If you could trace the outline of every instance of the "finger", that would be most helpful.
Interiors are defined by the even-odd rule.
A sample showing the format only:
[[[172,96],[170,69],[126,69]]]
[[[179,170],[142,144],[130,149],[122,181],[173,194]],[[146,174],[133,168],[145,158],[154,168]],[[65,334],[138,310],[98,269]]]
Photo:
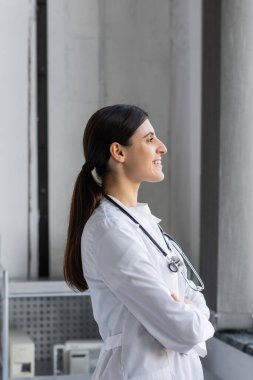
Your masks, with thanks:
[[[176,302],[179,302],[179,300],[176,294],[174,293],[172,293],[171,296]]]

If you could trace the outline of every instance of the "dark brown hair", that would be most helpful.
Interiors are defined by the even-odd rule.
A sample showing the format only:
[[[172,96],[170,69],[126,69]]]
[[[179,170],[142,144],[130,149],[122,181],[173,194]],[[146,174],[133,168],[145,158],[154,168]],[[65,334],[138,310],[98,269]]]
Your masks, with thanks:
[[[88,290],[88,285],[83,274],[81,256],[81,238],[83,229],[87,221],[99,203],[103,195],[103,182],[107,172],[107,166],[110,155],[110,146],[113,142],[117,142],[125,146],[129,145],[129,140],[136,130],[148,117],[148,113],[135,105],[116,104],[102,108],[95,112],[89,119],[84,132],[83,143],[84,156],[86,161],[76,180],[72,197],[66,246],[64,257],[63,271],[65,280],[69,286],[80,291]],[[99,181],[95,180],[92,172],[94,168]]]

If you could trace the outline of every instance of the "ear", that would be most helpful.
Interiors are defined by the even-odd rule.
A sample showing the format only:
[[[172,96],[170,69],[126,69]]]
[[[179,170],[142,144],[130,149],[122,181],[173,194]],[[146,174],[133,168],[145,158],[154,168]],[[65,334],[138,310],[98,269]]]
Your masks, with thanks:
[[[124,162],[125,160],[125,154],[124,147],[120,144],[116,142],[115,142],[111,144],[110,149],[111,157],[118,162]]]

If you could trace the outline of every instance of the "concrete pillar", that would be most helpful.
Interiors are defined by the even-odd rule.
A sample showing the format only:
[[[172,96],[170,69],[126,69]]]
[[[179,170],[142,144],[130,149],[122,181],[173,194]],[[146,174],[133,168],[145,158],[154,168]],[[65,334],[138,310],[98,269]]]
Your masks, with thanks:
[[[201,116],[201,0],[191,0],[190,2],[182,0],[171,0],[170,5],[170,82],[169,115],[170,119],[169,126],[169,144],[168,155],[170,172],[169,179],[170,232],[179,241],[196,268],[199,266],[199,232],[200,218],[199,214],[200,186],[200,164]]]
[[[249,0],[238,1],[234,0],[224,0],[220,2],[210,2],[206,0],[203,6],[203,81],[202,134],[202,170],[201,235],[201,271],[206,282],[207,286],[206,292],[207,300],[212,309],[217,312],[217,328],[252,328],[253,294],[252,278],[253,270],[253,236],[252,232],[253,218],[253,152],[252,148],[253,136],[253,26],[252,22],[253,12],[253,2]]]

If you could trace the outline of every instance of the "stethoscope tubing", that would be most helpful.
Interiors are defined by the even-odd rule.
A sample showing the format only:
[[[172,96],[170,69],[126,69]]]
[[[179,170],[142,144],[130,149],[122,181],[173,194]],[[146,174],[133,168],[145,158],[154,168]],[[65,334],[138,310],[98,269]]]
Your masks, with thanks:
[[[204,284],[199,275],[179,245],[174,238],[172,238],[169,234],[164,232],[161,226],[158,223],[158,226],[161,232],[165,242],[169,250],[171,251],[171,248],[165,238],[166,237],[169,239],[177,251],[177,255],[183,258],[190,268],[196,277],[199,282],[201,286],[197,286],[193,287],[187,278],[184,274],[183,271],[179,271],[179,259],[177,263],[173,261],[169,262],[168,265],[169,269],[173,272],[180,272],[183,276],[188,285],[195,291],[202,291],[204,288]],[[152,236],[149,233],[134,217],[119,204],[106,194],[105,193],[104,197],[113,204],[132,220],[136,224],[137,224],[142,231],[146,235],[165,257],[168,261],[168,255]]]
[[[107,195],[105,195],[106,198],[117,207],[125,214],[134,222],[138,225],[141,230],[146,234],[153,243],[161,252],[166,258],[167,254],[160,246],[155,240],[137,220],[130,214],[120,205]],[[169,249],[171,250],[170,246]]]
[[[196,277],[200,284],[200,286],[195,285],[197,289],[193,289],[193,286],[192,289],[195,290],[201,291],[205,289],[204,284],[201,278],[196,270],[186,255],[183,251],[181,247],[175,239],[171,237],[168,233],[164,232],[161,226],[159,225],[158,225],[163,235],[170,239],[172,243],[175,248],[185,261],[192,271]],[[183,273],[182,274],[189,285],[191,288],[191,286],[188,279],[185,277]]]

